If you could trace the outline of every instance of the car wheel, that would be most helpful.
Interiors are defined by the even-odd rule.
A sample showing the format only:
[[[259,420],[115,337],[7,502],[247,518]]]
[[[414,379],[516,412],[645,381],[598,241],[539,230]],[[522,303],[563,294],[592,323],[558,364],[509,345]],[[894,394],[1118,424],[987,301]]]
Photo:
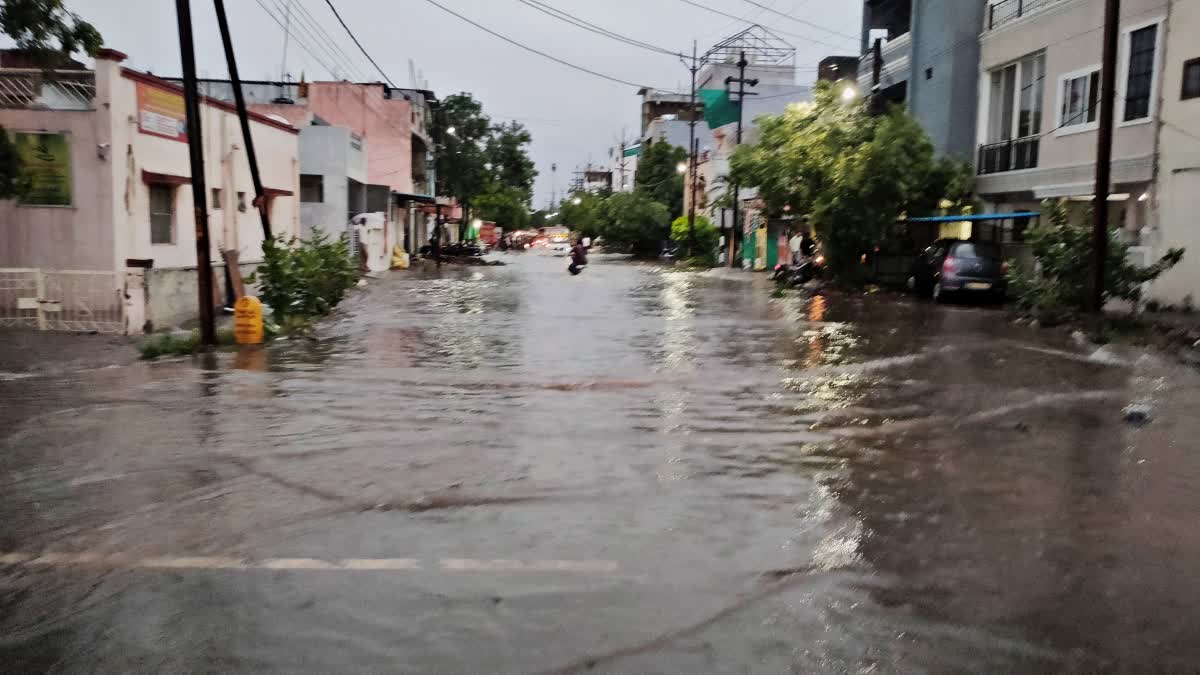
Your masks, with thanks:
[[[932,294],[932,301],[936,304],[943,304],[945,299],[940,282],[933,285]]]

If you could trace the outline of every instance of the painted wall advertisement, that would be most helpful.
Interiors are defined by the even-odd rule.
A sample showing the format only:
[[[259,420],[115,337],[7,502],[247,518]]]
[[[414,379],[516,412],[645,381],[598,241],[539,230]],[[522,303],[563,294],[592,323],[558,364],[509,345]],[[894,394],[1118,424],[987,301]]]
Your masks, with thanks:
[[[23,205],[72,207],[72,178],[69,140],[66,134],[56,133],[18,133],[13,134],[21,164],[23,177],[28,183],[28,190],[20,200]]]
[[[183,95],[177,92],[138,82],[137,87],[137,102],[139,131],[146,134],[187,143],[186,124],[186,113]]]

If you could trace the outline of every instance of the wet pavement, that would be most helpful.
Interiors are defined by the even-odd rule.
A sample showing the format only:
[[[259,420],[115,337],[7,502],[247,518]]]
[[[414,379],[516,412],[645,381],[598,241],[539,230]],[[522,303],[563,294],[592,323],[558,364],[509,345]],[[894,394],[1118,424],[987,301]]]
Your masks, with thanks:
[[[817,673],[876,672],[1192,672],[1200,659],[1200,530],[1197,526],[1200,377],[1149,354],[1079,348],[1059,334],[1011,326],[996,310],[933,306],[891,296],[775,297],[762,275],[676,273],[597,256],[583,276],[567,277],[563,258],[507,255],[508,267],[444,269],[439,278],[397,273],[356,294],[320,329],[320,339],[276,343],[263,350],[0,379],[0,659],[7,672]],[[1153,423],[1136,429],[1121,419],[1125,405],[1151,403]]]

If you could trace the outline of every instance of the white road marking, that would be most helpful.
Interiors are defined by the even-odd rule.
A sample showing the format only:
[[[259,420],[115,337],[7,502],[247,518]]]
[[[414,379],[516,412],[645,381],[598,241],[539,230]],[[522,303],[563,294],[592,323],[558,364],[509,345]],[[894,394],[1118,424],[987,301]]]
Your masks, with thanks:
[[[88,566],[142,569],[206,570],[283,570],[306,571],[331,570],[366,572],[375,571],[418,571],[428,568],[423,561],[413,558],[345,558],[334,561],[309,558],[275,558],[256,560],[219,556],[164,556],[137,558],[124,555],[93,552],[48,552],[37,554],[14,552],[0,552],[0,565],[14,565],[36,567],[55,567]],[[456,558],[439,560],[431,567],[452,572],[531,572],[585,574],[599,574],[614,573],[620,569],[619,562],[608,560],[533,560]]]

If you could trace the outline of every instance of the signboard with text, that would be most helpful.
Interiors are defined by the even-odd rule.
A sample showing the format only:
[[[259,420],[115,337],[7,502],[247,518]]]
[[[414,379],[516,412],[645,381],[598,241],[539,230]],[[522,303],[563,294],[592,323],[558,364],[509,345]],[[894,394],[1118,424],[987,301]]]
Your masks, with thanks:
[[[187,143],[186,122],[186,112],[183,95],[175,91],[139,82],[137,86],[138,129],[142,133]]]
[[[24,205],[72,207],[72,181],[70,147],[67,135],[60,133],[34,133],[16,132],[14,138],[20,160],[22,177],[28,188],[19,200]]]

